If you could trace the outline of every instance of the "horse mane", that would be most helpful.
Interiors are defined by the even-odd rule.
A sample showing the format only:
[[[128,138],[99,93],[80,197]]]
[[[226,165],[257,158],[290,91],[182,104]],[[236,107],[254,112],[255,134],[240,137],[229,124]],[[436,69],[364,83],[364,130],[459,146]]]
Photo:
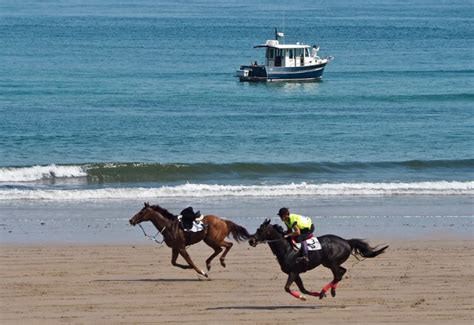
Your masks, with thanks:
[[[175,215],[171,213],[166,209],[165,209],[160,206],[156,204],[156,205],[149,206],[152,208],[152,209],[158,212],[164,216],[166,218],[170,220],[177,220],[177,215]]]
[[[279,225],[278,224],[274,224],[273,227],[277,232],[283,236],[285,233],[284,229]]]
[[[271,224],[271,219],[265,219],[265,220],[261,225],[259,229],[262,229],[269,226],[272,226],[274,230],[282,236],[286,235],[284,230],[280,225],[276,224]]]

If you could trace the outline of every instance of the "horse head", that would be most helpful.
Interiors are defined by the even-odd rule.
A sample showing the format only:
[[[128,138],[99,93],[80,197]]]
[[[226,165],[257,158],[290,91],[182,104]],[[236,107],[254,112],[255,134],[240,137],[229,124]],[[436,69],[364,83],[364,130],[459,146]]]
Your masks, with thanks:
[[[268,240],[273,240],[282,238],[283,234],[282,228],[278,225],[272,225],[270,219],[266,219],[259,227],[254,235],[250,236],[249,240],[249,244],[254,247],[258,244],[264,242]]]
[[[148,202],[144,202],[144,207],[129,220],[130,224],[134,226],[140,223],[145,221],[149,221],[151,217],[151,215],[153,211]]]

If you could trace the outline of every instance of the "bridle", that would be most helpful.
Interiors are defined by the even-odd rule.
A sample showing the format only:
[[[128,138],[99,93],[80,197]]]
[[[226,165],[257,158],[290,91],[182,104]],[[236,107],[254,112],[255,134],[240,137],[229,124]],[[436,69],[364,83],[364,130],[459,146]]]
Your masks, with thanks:
[[[269,243],[278,242],[283,240],[287,240],[287,238],[283,237],[281,238],[276,239],[260,240],[255,240],[255,245],[257,245],[261,243]]]
[[[162,227],[164,228],[160,231],[159,229],[158,232],[153,236],[151,236],[146,233],[144,229],[140,223],[138,223],[138,224],[142,231],[145,237],[159,244],[161,244],[165,241],[163,233],[166,229],[166,227]],[[157,234],[161,234],[161,235],[163,239],[160,241],[157,239],[155,238],[159,235]]]
[[[163,232],[168,228],[165,225],[160,231],[158,228],[158,232],[153,236],[148,235],[145,230],[141,224],[142,223],[137,223],[138,225],[141,229],[145,237],[151,240],[152,240],[158,244],[162,244],[165,240]],[[161,241],[156,238],[159,234],[162,236],[162,240]]]
[[[255,240],[255,245],[257,245],[263,243],[263,244],[268,243],[276,242],[284,240],[285,240],[287,239],[283,237],[283,238],[276,239],[266,240]]]

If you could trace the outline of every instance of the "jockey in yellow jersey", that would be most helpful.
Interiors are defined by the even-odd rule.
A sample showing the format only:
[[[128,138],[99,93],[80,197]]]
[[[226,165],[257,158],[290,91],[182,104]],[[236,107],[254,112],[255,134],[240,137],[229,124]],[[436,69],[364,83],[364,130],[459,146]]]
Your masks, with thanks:
[[[279,210],[278,214],[287,227],[288,231],[284,238],[293,237],[295,241],[301,243],[302,257],[297,258],[298,263],[300,261],[309,262],[307,245],[306,241],[312,234],[314,230],[314,226],[311,219],[307,217],[295,214],[290,214],[289,209],[284,207]]]

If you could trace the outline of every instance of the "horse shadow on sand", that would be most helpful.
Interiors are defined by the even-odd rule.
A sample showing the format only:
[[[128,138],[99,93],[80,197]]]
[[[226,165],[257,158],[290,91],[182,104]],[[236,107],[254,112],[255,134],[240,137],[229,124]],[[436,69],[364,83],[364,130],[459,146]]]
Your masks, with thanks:
[[[260,306],[256,305],[249,305],[247,306],[233,306],[211,307],[205,309],[208,310],[296,310],[294,309],[303,310],[328,309],[340,309],[347,308],[344,306],[318,306],[312,305],[306,306],[284,305],[264,305]]]
[[[159,282],[194,282],[207,281],[211,281],[208,279],[203,279],[197,278],[193,279],[187,278],[143,278],[141,279],[100,279],[92,281],[94,282]]]

